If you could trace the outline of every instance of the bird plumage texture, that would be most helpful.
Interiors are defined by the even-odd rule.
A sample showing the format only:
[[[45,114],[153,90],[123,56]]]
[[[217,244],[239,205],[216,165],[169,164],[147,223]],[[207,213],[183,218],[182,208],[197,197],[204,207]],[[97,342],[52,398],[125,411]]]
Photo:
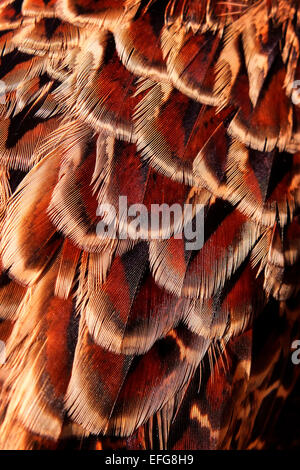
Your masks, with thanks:
[[[141,449],[258,449],[274,445],[274,425],[298,379],[300,367],[291,362],[291,344],[300,337],[299,297],[300,259],[300,101],[298,96],[300,23],[299,0],[273,0],[0,0],[1,93],[0,145],[1,231],[0,338],[6,342],[7,363],[1,368],[0,449],[112,448]],[[96,230],[100,221],[111,222],[109,213],[97,214],[99,204],[117,204],[120,196],[126,196],[129,204],[142,204],[149,209],[155,204],[190,204],[194,221],[199,207],[204,207],[204,247],[187,250],[184,237],[176,237],[175,221],[169,228],[169,235],[130,231],[130,220],[114,219],[116,231],[129,230],[127,239],[100,237]]]

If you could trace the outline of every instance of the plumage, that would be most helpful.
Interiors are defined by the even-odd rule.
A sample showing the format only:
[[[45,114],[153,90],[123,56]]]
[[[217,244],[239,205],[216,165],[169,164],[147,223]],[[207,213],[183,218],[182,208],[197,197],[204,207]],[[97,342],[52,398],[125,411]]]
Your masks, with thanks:
[[[299,367],[291,362],[292,344],[300,336],[300,225],[300,171],[299,38],[299,0],[104,0],[97,2],[82,0],[0,0],[0,339],[6,343],[6,362],[0,369],[0,449],[190,449],[237,449],[288,448],[287,433],[280,425],[299,385]],[[128,212],[120,210],[120,198],[126,199]],[[162,212],[166,207],[173,210],[166,221]],[[299,434],[291,437],[299,445]],[[198,236],[200,245],[190,243]]]

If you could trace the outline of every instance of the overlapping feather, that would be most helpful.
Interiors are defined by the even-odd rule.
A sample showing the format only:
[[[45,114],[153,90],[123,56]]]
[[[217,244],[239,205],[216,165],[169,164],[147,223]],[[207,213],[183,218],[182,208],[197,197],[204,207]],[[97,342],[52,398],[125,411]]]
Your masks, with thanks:
[[[273,298],[284,302],[298,294],[300,173],[299,105],[293,93],[299,70],[299,28],[298,1],[256,1],[106,0],[100,3],[81,0],[2,0],[0,4],[1,90],[0,154],[1,174],[1,257],[0,316],[4,323],[15,322],[9,341],[7,369],[1,400],[1,448],[30,448],[66,437],[66,422],[73,422],[74,434],[129,436],[143,429],[143,445],[153,446],[154,420],[159,431],[159,447],[229,447],[234,440],[244,447],[251,445],[251,429],[234,436],[234,419],[245,420],[244,409],[227,416],[223,409],[237,395],[240,406],[251,387],[252,334],[256,318],[264,314]],[[117,205],[120,196],[126,196],[130,204],[181,204],[192,203],[194,218],[197,204],[204,205],[204,246],[191,252],[174,234],[179,226],[172,225],[166,238],[164,230],[129,231],[131,219],[123,220],[96,212],[99,204]],[[101,221],[114,224],[117,232],[128,231],[128,240],[111,239],[98,235],[97,224]],[[217,377],[204,379],[207,396],[196,400],[198,375],[206,367]],[[188,407],[189,419],[181,439],[174,432],[177,420]],[[192,438],[190,423],[199,426],[197,438]],[[276,362],[271,358],[268,375]],[[3,328],[3,339],[9,329]],[[295,330],[299,326],[294,315]]]

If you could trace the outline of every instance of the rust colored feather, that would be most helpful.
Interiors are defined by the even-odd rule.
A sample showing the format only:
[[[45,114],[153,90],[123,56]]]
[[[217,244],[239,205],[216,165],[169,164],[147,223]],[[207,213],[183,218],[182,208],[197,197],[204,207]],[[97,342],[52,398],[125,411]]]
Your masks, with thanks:
[[[5,345],[6,362],[0,365],[0,449],[167,449],[172,450],[289,448],[288,438],[299,446],[300,437],[292,425],[282,426],[300,382],[299,369],[290,358],[300,334],[300,234],[299,215],[300,199],[299,0],[263,0],[0,0],[0,346]],[[120,210],[121,197],[129,211]],[[191,233],[201,244],[192,244]],[[170,218],[163,219],[166,207]]]

